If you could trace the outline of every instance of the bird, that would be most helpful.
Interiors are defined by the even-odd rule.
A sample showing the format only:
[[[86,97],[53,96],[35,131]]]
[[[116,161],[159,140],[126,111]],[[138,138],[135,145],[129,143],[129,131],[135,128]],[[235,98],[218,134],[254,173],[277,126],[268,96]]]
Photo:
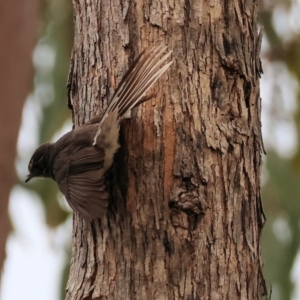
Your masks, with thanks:
[[[173,51],[168,52],[166,47],[162,46],[142,51],[132,63],[118,85],[104,113],[99,114],[83,125],[76,127],[53,143],[48,142],[38,147],[33,154],[28,165],[28,173],[25,183],[35,177],[50,178],[54,180],[65,197],[72,210],[78,213],[87,220],[102,218],[107,212],[110,197],[105,184],[105,175],[112,165],[115,154],[120,147],[119,138],[120,121],[131,109],[152,98],[153,95],[144,95],[171,65],[173,61],[167,61]]]

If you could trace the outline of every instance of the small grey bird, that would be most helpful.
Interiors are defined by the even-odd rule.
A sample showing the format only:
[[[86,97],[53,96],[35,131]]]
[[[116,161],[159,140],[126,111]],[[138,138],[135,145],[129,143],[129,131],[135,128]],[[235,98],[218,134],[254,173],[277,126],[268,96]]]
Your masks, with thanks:
[[[86,219],[92,219],[99,218],[106,213],[108,204],[109,196],[106,190],[104,179],[104,174],[112,166],[114,155],[120,146],[118,142],[119,136],[119,121],[128,111],[140,104],[150,99],[153,96],[143,96],[149,89],[170,66],[172,61],[166,62],[171,52],[166,53],[166,48],[160,47],[152,50],[142,52],[134,61],[131,66],[122,79],[115,92],[104,114],[98,115],[82,126],[78,127],[64,135],[56,143],[45,143],[36,149],[28,165],[29,174],[25,182],[28,182],[31,178],[36,177],[51,178],[57,182],[60,190],[66,198],[71,208],[82,215]]]

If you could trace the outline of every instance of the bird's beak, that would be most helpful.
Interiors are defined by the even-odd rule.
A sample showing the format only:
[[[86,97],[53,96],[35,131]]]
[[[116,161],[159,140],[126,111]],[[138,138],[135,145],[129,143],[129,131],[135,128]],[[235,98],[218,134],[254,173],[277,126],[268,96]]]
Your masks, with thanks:
[[[26,179],[25,182],[26,183],[32,179],[30,178],[34,177],[30,174],[28,174]]]

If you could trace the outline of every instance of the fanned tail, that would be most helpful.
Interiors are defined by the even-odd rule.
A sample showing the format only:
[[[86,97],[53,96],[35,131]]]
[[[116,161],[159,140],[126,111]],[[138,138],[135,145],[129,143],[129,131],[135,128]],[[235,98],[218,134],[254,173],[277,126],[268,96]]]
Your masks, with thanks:
[[[134,61],[127,72],[125,74],[117,88],[98,126],[97,132],[94,137],[94,146],[97,142],[98,136],[104,134],[104,136],[99,138],[102,140],[110,135],[110,131],[118,131],[118,120],[134,107],[143,102],[150,99],[152,97],[143,96],[159,78],[170,66],[173,62],[171,61],[167,63],[166,62],[172,52],[172,51],[166,53],[166,47],[160,47],[149,50],[151,51],[143,51]]]

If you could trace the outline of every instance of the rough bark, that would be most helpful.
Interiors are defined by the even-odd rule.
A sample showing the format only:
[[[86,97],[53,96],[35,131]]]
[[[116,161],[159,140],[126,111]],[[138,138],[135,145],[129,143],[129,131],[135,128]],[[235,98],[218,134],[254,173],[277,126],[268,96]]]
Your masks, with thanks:
[[[260,257],[260,236],[264,221],[260,195],[260,173],[262,145],[260,116],[259,75],[261,71],[259,55],[261,37],[257,32],[257,1],[130,1],[74,0],[75,28],[75,39],[71,63],[69,83],[69,104],[72,109],[75,126],[82,124],[97,112],[103,109],[129,63],[143,48],[158,44],[165,44],[174,51],[172,68],[152,90],[157,93],[155,98],[134,111],[130,120],[124,120],[121,132],[122,149],[116,157],[117,162],[109,179],[113,182],[111,206],[106,218],[87,224],[75,214],[73,228],[73,251],[66,299],[259,299],[266,292]]]
[[[15,166],[16,148],[19,129],[21,120],[23,105],[31,87],[32,59],[32,53],[37,35],[37,27],[38,1],[26,0],[14,0],[10,1],[0,1],[0,61],[1,65],[0,72],[0,89],[1,93],[0,106],[0,187],[1,194],[0,201],[0,273],[6,256],[5,251],[6,240],[10,229],[8,213],[8,203],[10,191],[16,181]]]

